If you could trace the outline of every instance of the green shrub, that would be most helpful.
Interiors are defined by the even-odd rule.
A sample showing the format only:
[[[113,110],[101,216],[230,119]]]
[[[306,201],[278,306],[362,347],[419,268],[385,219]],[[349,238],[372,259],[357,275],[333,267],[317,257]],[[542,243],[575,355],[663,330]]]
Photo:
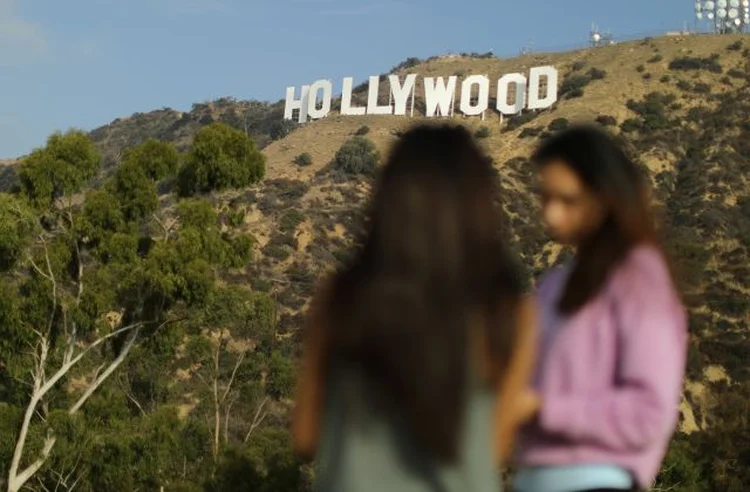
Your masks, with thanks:
[[[521,127],[521,126],[534,120],[538,115],[538,113],[531,111],[526,112],[518,114],[508,118],[506,126],[505,131],[511,131]]]
[[[742,71],[737,69],[732,68],[734,69],[730,69],[727,73],[728,76],[733,78],[742,79],[746,78],[746,74]]]
[[[693,90],[694,92],[702,94],[707,94],[711,92],[711,87],[709,84],[698,82],[697,81],[694,85]]]
[[[588,71],[588,73],[587,74],[591,80],[601,80],[605,78],[606,76],[606,71],[593,67]]]
[[[486,126],[481,126],[480,128],[476,130],[475,135],[476,138],[481,139],[488,138],[491,134],[490,128]]]
[[[257,148],[252,140],[242,132],[222,123],[217,123],[202,128],[195,135],[191,149],[187,156],[185,164],[179,172],[178,183],[180,194],[186,196],[220,190],[243,188],[259,182],[265,174],[265,156]]]
[[[359,136],[363,136],[367,135],[370,131],[370,127],[366,125],[362,126],[355,132],[355,135]]]
[[[334,170],[347,175],[373,175],[375,171],[380,158],[379,153],[373,142],[365,137],[359,136],[354,136],[342,145],[335,155],[332,164]]]
[[[410,57],[408,58],[391,69],[390,74],[394,74],[400,71],[415,67],[422,63],[422,60],[416,57]]]
[[[654,63],[662,62],[661,61],[663,60],[663,56],[661,54],[657,54],[655,55],[646,62],[653,64]]]
[[[579,71],[583,69],[586,65],[586,62],[582,60],[577,60],[572,66],[572,71]]]
[[[545,129],[542,127],[528,127],[523,129],[519,135],[519,138],[527,138],[536,137],[540,135],[543,131]]]
[[[692,85],[687,81],[683,80],[679,80],[677,84],[677,86],[680,90],[689,91],[692,89]]]
[[[280,227],[283,232],[287,233],[295,231],[298,225],[304,221],[304,217],[302,213],[297,210],[290,210],[283,215],[280,220]]]
[[[718,62],[718,55],[714,55],[708,58],[683,57],[673,60],[669,65],[669,69],[674,70],[706,70],[715,73],[722,73],[723,70],[721,66]]]
[[[564,118],[557,118],[552,121],[548,126],[548,130],[553,131],[561,131],[567,129],[569,125],[569,121]]]
[[[664,75],[660,78],[660,82],[665,83],[667,83],[671,81],[671,77],[668,75]]]
[[[636,118],[629,118],[624,121],[621,125],[621,131],[628,133],[632,132],[639,131],[642,125],[640,120]]]
[[[652,78],[652,74],[648,73],[646,73],[642,75],[642,78],[645,80],[650,80]]]
[[[639,73],[643,73],[645,70],[645,66],[641,64],[636,67],[636,71]]]
[[[671,104],[675,102],[675,96],[658,92],[652,92],[646,96],[644,100],[640,102],[630,100],[626,103],[628,108],[639,115],[641,119],[640,129],[650,131],[668,128],[670,124],[670,121],[666,114],[666,108]],[[627,127],[633,127],[631,122]]]
[[[309,153],[305,152],[298,155],[294,158],[294,163],[298,165],[298,166],[305,167],[311,165],[313,162],[312,156]]]
[[[279,140],[285,138],[300,125],[296,121],[288,120],[284,119],[275,123],[270,130],[270,136],[272,140]]]
[[[615,117],[608,115],[599,115],[596,119],[595,121],[601,125],[604,126],[615,126],[617,125],[617,121]]]
[[[741,40],[739,40],[735,42],[726,47],[728,51],[738,51],[742,50],[743,46],[743,44]]]
[[[236,210],[229,212],[227,219],[230,226],[236,228],[243,224],[246,215],[244,210]]]
[[[568,94],[568,98],[571,99],[583,97],[584,93],[584,92],[583,88],[576,88],[569,92]]]
[[[571,75],[565,78],[561,83],[559,93],[561,96],[578,97],[583,94],[583,88],[591,82],[590,76],[581,74]],[[580,95],[574,96],[571,94],[580,92]]]

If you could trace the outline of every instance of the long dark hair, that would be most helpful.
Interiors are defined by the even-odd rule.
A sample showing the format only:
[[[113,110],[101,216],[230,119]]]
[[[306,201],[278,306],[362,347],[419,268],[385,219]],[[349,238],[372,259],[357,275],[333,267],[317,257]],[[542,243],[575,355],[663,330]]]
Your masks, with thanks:
[[[561,161],[572,169],[587,187],[597,195],[606,209],[606,215],[600,227],[579,244],[574,265],[558,307],[562,313],[573,314],[600,291],[610,274],[633,247],[644,244],[651,244],[664,254],[664,250],[658,237],[653,211],[650,203],[647,177],[628,156],[621,145],[609,133],[591,126],[576,126],[560,133],[543,143],[533,156],[533,160],[542,167],[554,161]]]
[[[405,133],[396,145],[376,182],[364,244],[352,263],[334,277],[327,313],[330,334],[326,358],[328,370],[341,364],[354,367],[363,375],[366,386],[408,425],[416,442],[433,457],[450,462],[456,458],[469,377],[470,357],[489,359],[489,382],[498,380],[507,364],[514,340],[515,317],[523,281],[503,242],[496,205],[496,177],[490,159],[481,151],[465,128],[449,126],[419,126]],[[470,349],[474,334],[480,337],[489,353],[475,354]]]

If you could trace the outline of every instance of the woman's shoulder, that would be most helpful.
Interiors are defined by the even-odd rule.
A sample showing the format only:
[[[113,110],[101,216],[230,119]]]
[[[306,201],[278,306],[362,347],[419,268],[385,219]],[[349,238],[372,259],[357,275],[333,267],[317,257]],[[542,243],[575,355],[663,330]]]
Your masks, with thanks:
[[[610,287],[617,293],[637,292],[641,294],[657,291],[675,293],[676,291],[666,256],[657,246],[646,244],[634,247],[627,255],[613,276]]]

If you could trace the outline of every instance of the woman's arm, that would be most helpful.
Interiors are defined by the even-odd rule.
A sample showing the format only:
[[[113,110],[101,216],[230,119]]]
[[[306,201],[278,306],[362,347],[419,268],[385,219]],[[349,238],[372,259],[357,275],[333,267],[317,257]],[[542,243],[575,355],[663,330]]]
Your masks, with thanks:
[[[299,455],[308,459],[312,459],[316,453],[320,432],[320,421],[322,412],[324,393],[324,368],[325,352],[327,345],[327,327],[325,321],[325,314],[329,293],[329,285],[319,289],[308,312],[306,336],[298,381],[296,404],[292,417],[292,437],[295,450]]]
[[[518,428],[534,415],[537,407],[535,394],[529,390],[530,380],[535,363],[537,339],[536,312],[535,305],[531,298],[523,299],[519,308],[516,343],[508,366],[506,375],[500,379],[494,420],[496,449],[498,458],[501,463],[506,461],[510,454]]]

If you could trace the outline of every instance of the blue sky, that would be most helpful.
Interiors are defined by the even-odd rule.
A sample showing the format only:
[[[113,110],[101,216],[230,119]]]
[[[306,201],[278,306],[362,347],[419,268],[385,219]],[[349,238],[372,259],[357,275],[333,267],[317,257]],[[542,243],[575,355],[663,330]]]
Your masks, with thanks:
[[[322,78],[340,79],[350,75],[361,81],[368,75],[382,73],[408,56],[425,57],[450,51],[493,51],[499,55],[515,55],[526,42],[536,49],[584,44],[592,21],[617,35],[681,28],[683,21],[692,21],[693,0],[543,0],[511,2],[500,0],[15,0],[0,0],[0,157],[16,157],[42,145],[50,132],[74,127],[89,130],[123,116],[165,107],[187,110],[195,103],[228,95],[241,99],[280,100],[287,86],[298,86]]]

